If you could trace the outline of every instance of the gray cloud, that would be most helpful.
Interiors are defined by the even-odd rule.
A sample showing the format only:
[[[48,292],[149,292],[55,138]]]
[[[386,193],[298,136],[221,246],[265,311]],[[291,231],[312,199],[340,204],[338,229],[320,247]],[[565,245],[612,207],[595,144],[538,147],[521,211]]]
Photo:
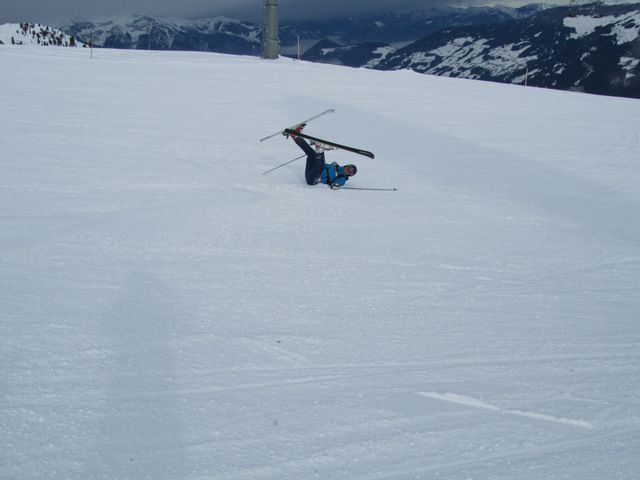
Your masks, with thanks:
[[[80,0],[1,0],[0,5],[0,23],[24,21],[30,21],[54,24],[78,17],[97,18],[139,13],[162,17],[190,18],[222,15],[257,22],[262,18],[263,0]],[[279,15],[282,20],[313,19],[323,19],[345,15],[358,15],[383,11],[399,11],[423,8],[449,2],[459,5],[463,3],[472,3],[478,0],[398,0],[279,0]],[[508,0],[502,3],[510,3],[514,0]]]

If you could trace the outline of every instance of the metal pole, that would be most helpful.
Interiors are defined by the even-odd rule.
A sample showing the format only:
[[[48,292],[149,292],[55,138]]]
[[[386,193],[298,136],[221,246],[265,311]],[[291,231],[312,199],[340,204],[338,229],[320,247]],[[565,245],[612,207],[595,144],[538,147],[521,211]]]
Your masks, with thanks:
[[[278,25],[277,10],[278,4],[277,0],[264,0],[264,23],[262,47],[263,47],[262,56],[263,59],[277,59],[279,55],[279,48]]]

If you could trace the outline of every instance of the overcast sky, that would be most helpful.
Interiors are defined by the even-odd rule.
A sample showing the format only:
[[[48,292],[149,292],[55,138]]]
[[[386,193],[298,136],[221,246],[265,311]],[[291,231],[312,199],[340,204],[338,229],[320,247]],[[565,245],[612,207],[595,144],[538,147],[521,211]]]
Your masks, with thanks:
[[[54,25],[78,17],[94,18],[141,13],[162,17],[190,18],[221,15],[256,22],[262,21],[263,0],[0,0],[0,24],[9,22],[30,21]],[[380,11],[398,11],[421,8],[449,2],[459,5],[482,1],[480,0],[278,0],[280,20],[299,19],[324,18],[342,15],[355,15]],[[501,4],[522,4],[522,0],[504,0]]]

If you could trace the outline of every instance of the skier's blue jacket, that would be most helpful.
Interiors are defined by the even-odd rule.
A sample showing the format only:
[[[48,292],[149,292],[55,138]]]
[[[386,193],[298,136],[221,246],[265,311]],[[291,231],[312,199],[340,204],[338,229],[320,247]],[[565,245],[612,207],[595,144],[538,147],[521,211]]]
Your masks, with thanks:
[[[326,184],[330,186],[336,186],[340,187],[344,186],[348,178],[348,177],[344,170],[344,167],[339,165],[335,162],[324,165],[320,179],[320,183]]]

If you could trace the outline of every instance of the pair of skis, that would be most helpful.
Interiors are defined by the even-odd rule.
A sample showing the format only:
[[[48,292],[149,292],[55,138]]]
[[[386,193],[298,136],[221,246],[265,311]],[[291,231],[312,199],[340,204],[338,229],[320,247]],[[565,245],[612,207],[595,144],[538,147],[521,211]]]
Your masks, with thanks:
[[[294,132],[296,128],[329,113],[334,113],[335,109],[329,109],[283,130],[267,136],[260,139],[260,143],[281,134],[287,136],[292,134],[299,137],[304,138],[317,145],[336,149],[340,149],[368,157],[373,159],[374,155],[372,152],[365,150],[337,143],[312,136],[302,132],[298,133]]]
[[[309,140],[313,144],[326,149],[339,149],[365,156],[372,159],[375,157],[373,153],[367,150],[349,146],[326,140],[303,133],[295,131],[298,127],[329,113],[334,113],[335,109],[329,109],[322,112],[283,130],[267,136],[260,139],[260,143],[281,134],[286,136],[293,135]],[[380,191],[397,191],[397,188],[376,188],[354,187],[341,187],[341,189]],[[264,172],[263,175],[289,164],[305,156],[306,155],[302,155]]]
[[[336,111],[333,109],[329,109],[309,118],[298,123],[289,128],[294,129],[301,125],[308,123],[311,121],[323,116],[329,113],[333,113]],[[260,139],[260,142],[262,142],[269,139],[277,136],[283,133],[282,131],[279,131],[271,135],[269,135]]]
[[[294,134],[294,135],[308,140],[314,144],[321,146],[325,146],[333,148],[347,151],[368,157],[372,159],[374,158],[374,154],[369,151],[361,149],[340,144],[322,139],[301,132],[297,134],[294,129],[287,128],[283,132],[284,134],[289,135]]]

